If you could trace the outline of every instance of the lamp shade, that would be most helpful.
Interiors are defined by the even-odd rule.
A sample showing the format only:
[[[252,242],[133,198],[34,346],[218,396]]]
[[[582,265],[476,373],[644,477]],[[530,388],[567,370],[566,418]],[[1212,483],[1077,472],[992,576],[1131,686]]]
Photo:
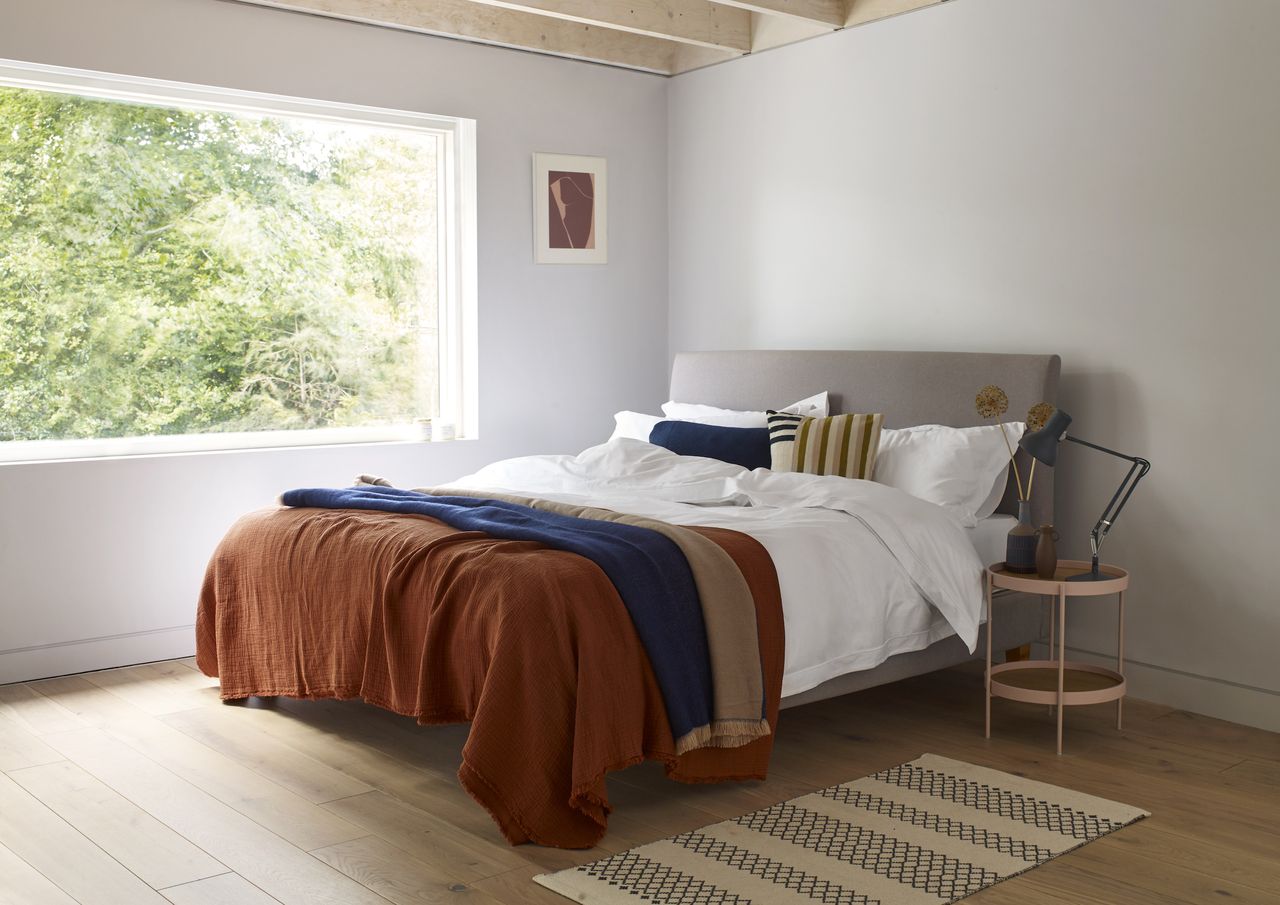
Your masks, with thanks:
[[[1040,430],[1024,435],[1020,440],[1018,445],[1034,458],[1048,466],[1055,464],[1059,446],[1072,420],[1071,416],[1060,410],[1055,410]]]

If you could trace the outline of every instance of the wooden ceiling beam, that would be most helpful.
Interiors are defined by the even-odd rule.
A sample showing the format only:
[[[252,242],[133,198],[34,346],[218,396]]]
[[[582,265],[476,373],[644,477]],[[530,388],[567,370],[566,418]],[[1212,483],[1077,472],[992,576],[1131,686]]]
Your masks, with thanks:
[[[709,48],[651,36],[464,0],[284,0],[238,0],[252,4],[521,49],[668,75],[736,57],[741,51]]]
[[[945,0],[848,0],[843,25],[849,27],[889,17],[942,2]]]
[[[697,69],[723,62],[727,59],[735,59],[739,56],[730,56],[721,51],[702,46],[687,44],[678,44],[674,55],[672,75]]]
[[[744,53],[751,51],[751,14],[746,10],[703,0],[473,0],[480,3],[586,24],[593,25],[720,50]]]
[[[757,13],[785,16],[824,26],[829,30],[835,30],[844,26],[846,17],[843,0],[715,0],[718,3]]]

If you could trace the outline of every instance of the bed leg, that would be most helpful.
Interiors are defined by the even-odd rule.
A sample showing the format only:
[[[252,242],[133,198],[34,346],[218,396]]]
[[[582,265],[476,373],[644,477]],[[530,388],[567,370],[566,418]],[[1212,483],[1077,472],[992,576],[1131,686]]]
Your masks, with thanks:
[[[1026,644],[1018,647],[1007,649],[1005,652],[1005,662],[1024,661],[1030,659],[1030,644]]]

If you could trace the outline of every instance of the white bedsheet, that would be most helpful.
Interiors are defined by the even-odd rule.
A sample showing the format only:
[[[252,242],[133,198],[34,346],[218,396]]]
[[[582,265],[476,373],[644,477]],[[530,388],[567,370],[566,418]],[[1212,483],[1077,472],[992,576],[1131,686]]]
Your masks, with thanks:
[[[452,483],[453,487],[496,491],[592,505],[677,523],[732,528],[756,538],[771,555],[779,576],[787,637],[783,696],[799,693],[838,675],[874,667],[896,653],[919,649],[955,632],[974,650],[982,610],[981,561],[964,529],[940,507],[875,482],[747,469],[709,459],[679,456],[642,441],[620,439],[588,449],[578,456],[537,456],[501,461]]]

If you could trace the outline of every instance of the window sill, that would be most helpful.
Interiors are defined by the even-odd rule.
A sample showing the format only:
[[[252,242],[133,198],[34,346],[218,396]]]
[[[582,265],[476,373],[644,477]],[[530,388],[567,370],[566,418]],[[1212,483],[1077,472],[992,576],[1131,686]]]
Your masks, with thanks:
[[[433,441],[422,438],[416,427],[409,426],[394,428],[343,428],[302,431],[276,431],[79,440],[35,441],[13,441],[0,443],[0,466],[215,454],[273,451],[350,446],[431,445]],[[440,445],[474,439],[459,437],[454,439],[434,442]]]

